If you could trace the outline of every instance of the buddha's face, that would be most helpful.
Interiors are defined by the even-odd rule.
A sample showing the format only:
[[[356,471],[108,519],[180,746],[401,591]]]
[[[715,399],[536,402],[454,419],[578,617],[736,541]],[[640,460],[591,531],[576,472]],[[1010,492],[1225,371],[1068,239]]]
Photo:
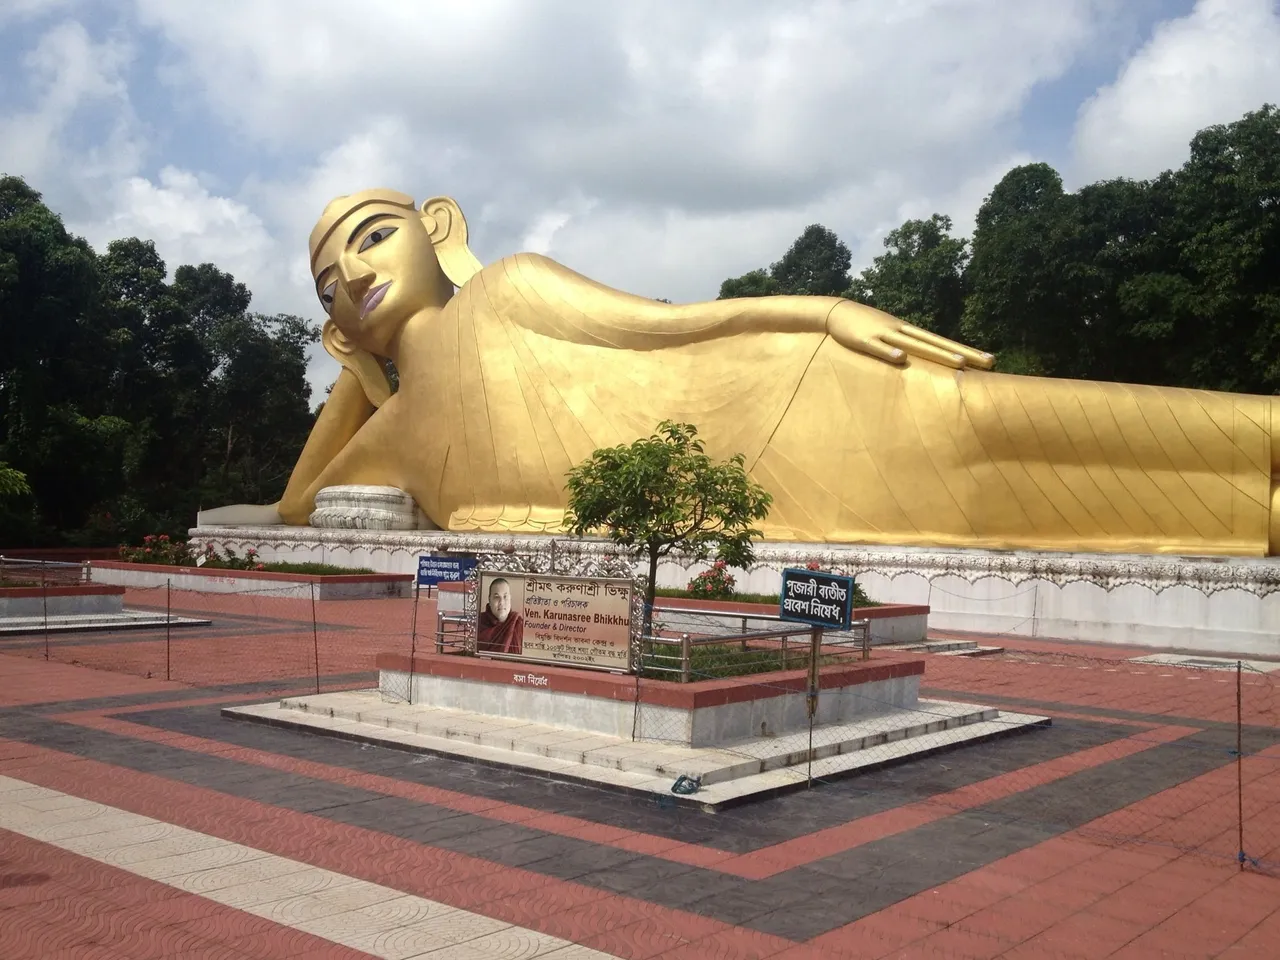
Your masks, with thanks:
[[[426,225],[417,211],[389,203],[375,202],[356,207],[339,222],[313,258],[315,288],[325,310],[340,330],[353,344],[380,356],[390,356],[392,343],[408,319],[424,308],[442,305],[452,293],[452,286],[441,271]]]

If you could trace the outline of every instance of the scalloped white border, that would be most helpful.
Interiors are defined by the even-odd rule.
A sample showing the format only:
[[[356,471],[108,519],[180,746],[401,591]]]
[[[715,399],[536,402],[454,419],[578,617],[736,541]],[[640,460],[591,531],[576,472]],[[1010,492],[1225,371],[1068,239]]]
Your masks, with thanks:
[[[1149,557],[1132,555],[1066,554],[874,547],[854,545],[761,542],[755,546],[755,561],[748,570],[801,566],[815,559],[828,569],[850,574],[873,573],[891,579],[911,573],[928,581],[953,576],[971,584],[990,577],[1016,585],[1037,580],[1062,586],[1077,582],[1094,584],[1109,592],[1126,585],[1139,585],[1157,594],[1176,586],[1186,586],[1207,595],[1236,589],[1262,598],[1280,592],[1280,558]],[[492,562],[535,563],[546,568],[527,572],[550,572],[551,540],[556,541],[556,571],[572,575],[635,575],[635,569],[627,570],[627,553],[606,539],[569,539],[560,536],[436,531],[385,531],[272,526],[268,527],[203,527],[189,532],[196,543],[246,542],[277,549],[317,546],[396,552],[446,551],[482,555]],[[674,553],[669,561],[691,565],[694,561]]]

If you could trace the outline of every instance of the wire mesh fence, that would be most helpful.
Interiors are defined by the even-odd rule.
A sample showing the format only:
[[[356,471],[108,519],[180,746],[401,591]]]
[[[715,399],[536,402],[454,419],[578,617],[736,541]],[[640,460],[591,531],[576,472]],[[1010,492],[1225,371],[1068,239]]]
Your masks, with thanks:
[[[14,558],[0,555],[0,587],[11,588],[35,588],[44,586],[55,587],[89,582],[89,564],[41,559]]]
[[[1280,874],[1280,664],[1199,656],[1148,656],[1141,651],[1095,652],[1034,641],[983,659],[929,655],[924,676],[902,671],[921,656],[868,647],[864,629],[822,637],[815,647],[810,630],[761,616],[659,607],[637,662],[632,739],[654,742],[677,758],[701,749],[703,766],[686,768],[703,786],[749,773],[770,775],[778,785],[818,786],[839,780],[845,793],[865,792],[870,803],[892,796],[894,816],[914,825],[961,815],[1035,836],[1080,835],[1095,843],[1187,852],[1235,862],[1251,871]],[[448,610],[427,590],[393,598],[328,600],[308,581],[235,593],[174,589],[172,583],[124,590],[122,617],[52,611],[16,628],[0,625],[0,652],[206,687],[243,689],[264,695],[374,687],[379,655],[466,654],[470,613]],[[689,715],[644,696],[654,686],[698,687],[727,681],[750,692],[746,706],[714,730],[694,730]],[[79,584],[78,565],[21,565],[5,560],[4,576],[26,583],[42,571],[45,589],[18,587],[43,602],[59,581]],[[848,673],[878,670],[871,681],[850,685]],[[493,569],[510,569],[511,556],[493,558]],[[1027,716],[1048,716],[1050,727],[1029,725]],[[900,774],[904,758],[916,774]]]

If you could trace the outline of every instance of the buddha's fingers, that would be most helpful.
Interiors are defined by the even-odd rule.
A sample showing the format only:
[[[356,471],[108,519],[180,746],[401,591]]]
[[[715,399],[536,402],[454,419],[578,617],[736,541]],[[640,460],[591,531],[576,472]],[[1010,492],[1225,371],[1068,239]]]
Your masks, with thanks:
[[[895,365],[901,365],[905,363],[907,358],[906,352],[885,343],[874,337],[857,340],[851,345],[853,349],[885,362]]]
[[[900,348],[911,356],[936,362],[955,369],[963,369],[966,365],[966,357],[955,350],[940,348],[903,333],[890,331],[881,335],[881,339],[887,343]]]
[[[989,370],[994,364],[995,357],[991,354],[949,339],[927,330],[904,322],[901,328],[902,333],[931,346],[938,348],[946,352],[958,354],[964,358],[967,365]]]

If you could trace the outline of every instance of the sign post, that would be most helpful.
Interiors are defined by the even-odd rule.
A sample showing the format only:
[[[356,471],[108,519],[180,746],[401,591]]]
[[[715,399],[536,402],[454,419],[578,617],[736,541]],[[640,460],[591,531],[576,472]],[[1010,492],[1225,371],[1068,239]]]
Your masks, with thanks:
[[[619,673],[629,672],[633,665],[632,581],[617,578],[575,577],[484,570],[477,576],[476,645],[477,656],[604,670]]]
[[[819,676],[818,664],[824,630],[848,631],[851,625],[854,582],[852,577],[795,569],[783,570],[779,615],[782,620],[809,624],[812,628],[809,671],[808,714],[812,720],[816,712]]]
[[[416,586],[436,587],[443,582],[461,582],[466,580],[470,572],[477,568],[477,560],[473,557],[440,557],[423,555],[418,558]]]

